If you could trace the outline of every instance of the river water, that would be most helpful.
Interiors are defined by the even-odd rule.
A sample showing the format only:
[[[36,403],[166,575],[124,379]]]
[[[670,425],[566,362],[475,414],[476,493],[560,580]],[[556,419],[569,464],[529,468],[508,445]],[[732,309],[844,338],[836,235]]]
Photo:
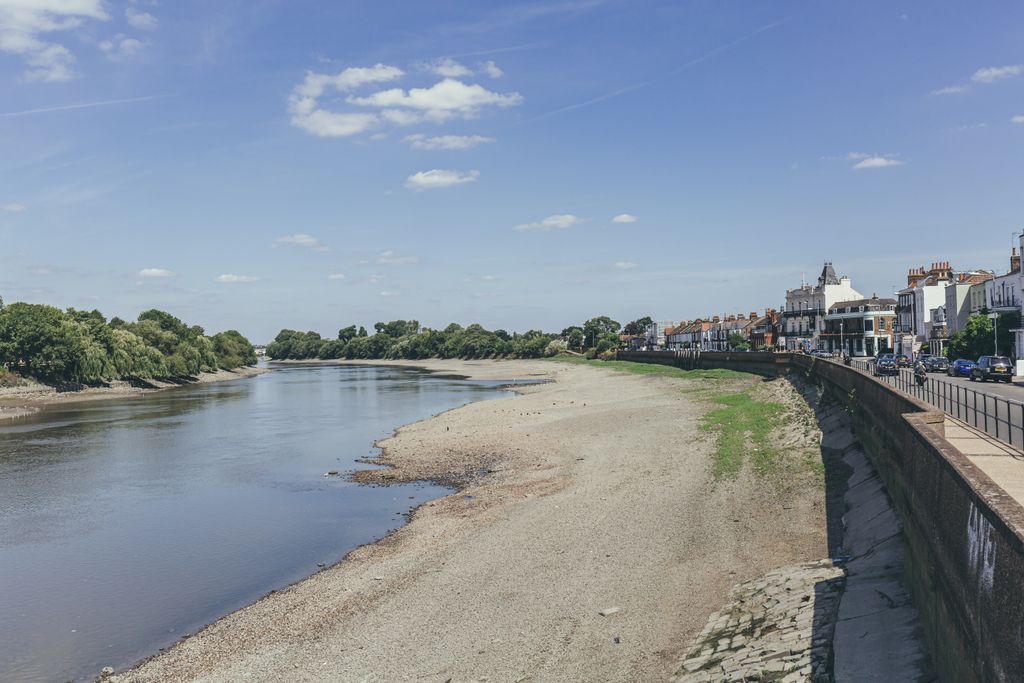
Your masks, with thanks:
[[[372,443],[400,426],[472,401],[502,395],[497,382],[476,382],[409,369],[377,366],[288,365],[256,378],[187,387],[136,398],[67,404],[16,422],[0,423],[0,682],[91,680],[104,666],[125,667],[259,597],[302,578],[401,525],[410,508],[449,492],[435,485],[361,486],[324,473],[361,468],[355,460],[373,453]]]

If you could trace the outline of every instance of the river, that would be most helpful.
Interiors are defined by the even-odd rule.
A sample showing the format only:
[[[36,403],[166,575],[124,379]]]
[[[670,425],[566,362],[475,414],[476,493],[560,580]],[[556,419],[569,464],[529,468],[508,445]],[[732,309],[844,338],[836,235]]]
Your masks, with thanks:
[[[358,459],[373,454],[372,443],[400,426],[475,400],[503,395],[498,382],[478,382],[405,368],[377,366],[293,365],[254,378],[180,388],[136,398],[95,401],[51,407],[30,418],[0,424],[0,682],[91,680],[105,666],[124,668],[230,612],[339,560],[351,549],[379,538],[403,523],[409,509],[449,491],[436,485],[361,486],[325,472],[359,469]]]

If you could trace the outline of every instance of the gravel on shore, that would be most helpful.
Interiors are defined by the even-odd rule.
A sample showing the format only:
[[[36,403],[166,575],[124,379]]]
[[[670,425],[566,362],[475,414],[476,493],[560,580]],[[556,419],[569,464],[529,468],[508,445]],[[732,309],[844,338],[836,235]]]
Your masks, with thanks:
[[[474,403],[404,427],[382,442],[381,462],[391,466],[356,475],[362,481],[383,483],[427,478],[459,483],[461,491],[417,508],[409,524],[376,543],[358,548],[337,564],[230,615],[113,680],[138,682],[161,681],[607,681],[668,680],[692,638],[727,600],[732,586],[778,567],[827,556],[823,491],[818,487],[792,487],[781,497],[748,469],[731,481],[715,481],[709,472],[715,438],[699,426],[708,405],[698,398],[709,382],[741,382],[745,380],[687,380],[624,374],[601,368],[544,361],[422,361],[417,366],[484,379],[551,379],[552,383],[521,387],[515,397]]]

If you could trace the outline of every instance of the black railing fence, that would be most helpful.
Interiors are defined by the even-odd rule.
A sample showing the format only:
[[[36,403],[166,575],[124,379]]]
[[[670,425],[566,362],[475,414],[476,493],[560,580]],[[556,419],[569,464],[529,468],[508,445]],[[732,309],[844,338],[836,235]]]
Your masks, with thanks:
[[[875,377],[916,398],[937,407],[953,417],[1014,447],[1024,449],[1024,403],[989,393],[974,387],[948,381],[929,374],[923,384],[918,384],[912,369],[900,368],[896,375],[876,375]],[[874,362],[854,358],[851,366],[863,372],[874,375]]]

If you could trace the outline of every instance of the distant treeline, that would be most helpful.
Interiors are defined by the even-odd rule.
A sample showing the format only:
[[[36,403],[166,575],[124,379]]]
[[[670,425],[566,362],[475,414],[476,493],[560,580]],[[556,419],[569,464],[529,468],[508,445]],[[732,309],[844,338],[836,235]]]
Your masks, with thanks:
[[[363,327],[350,326],[340,329],[336,338],[324,338],[317,332],[305,332],[283,329],[266,349],[268,357],[279,360],[328,359],[407,359],[440,358],[538,358],[568,352],[580,353],[592,357],[611,357],[620,345],[620,332],[629,335],[641,333],[652,320],[649,316],[630,322],[624,327],[607,316],[599,316],[588,320],[580,326],[570,326],[557,333],[546,333],[535,329],[522,333],[510,333],[501,329],[490,331],[476,323],[465,327],[453,323],[440,330],[422,328],[417,320],[399,320],[375,323],[373,336]]]
[[[231,369],[255,363],[256,357],[250,342],[237,331],[231,330],[207,337],[202,327],[188,325],[168,313],[154,309],[141,313],[137,322],[129,323],[115,317],[108,321],[99,311],[62,310],[46,305],[15,303],[5,307],[0,299],[0,364],[12,371],[46,380],[91,383],[117,379],[184,378],[219,369]]]
[[[319,333],[282,330],[267,348],[267,355],[273,359],[408,359],[439,358],[481,358],[504,357],[533,358],[556,354],[565,349],[566,345],[559,335],[533,330],[523,333],[510,333],[503,330],[488,331],[476,323],[465,327],[453,323],[442,330],[422,328],[417,320],[397,320],[375,325],[375,334],[369,335],[364,327],[349,326],[340,330],[336,339],[323,339]]]

